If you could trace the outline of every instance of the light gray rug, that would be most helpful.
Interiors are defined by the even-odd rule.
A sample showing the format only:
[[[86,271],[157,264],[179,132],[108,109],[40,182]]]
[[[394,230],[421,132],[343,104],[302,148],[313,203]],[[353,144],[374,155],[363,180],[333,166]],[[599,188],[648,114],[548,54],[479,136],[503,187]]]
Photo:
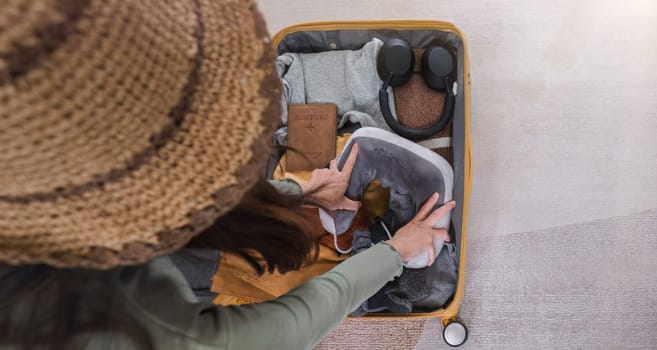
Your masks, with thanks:
[[[465,298],[461,306],[460,319],[469,327],[470,337],[463,349],[562,349],[566,348],[595,349],[657,348],[657,209],[636,214],[528,232],[505,234],[498,237],[469,237]],[[418,321],[346,321],[319,345],[318,349],[426,349],[447,348],[441,337],[440,320]]]
[[[657,348],[657,177],[657,0],[507,0],[491,1],[469,0],[259,0],[271,33],[293,24],[311,21],[399,19],[434,19],[454,22],[464,33],[470,46],[472,86],[472,136],[474,159],[474,178],[470,209],[468,254],[465,296],[461,316],[472,331],[466,349],[600,348]],[[438,321],[347,323],[320,345],[321,349],[425,349],[444,347]]]

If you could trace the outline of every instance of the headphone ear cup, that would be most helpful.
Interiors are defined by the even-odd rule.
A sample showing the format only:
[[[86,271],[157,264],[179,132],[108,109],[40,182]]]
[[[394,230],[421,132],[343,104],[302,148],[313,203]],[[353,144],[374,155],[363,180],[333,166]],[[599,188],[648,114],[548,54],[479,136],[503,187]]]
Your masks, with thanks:
[[[445,77],[448,77],[452,72],[454,66],[452,56],[447,49],[439,46],[433,46],[426,49],[422,57],[422,73],[425,83],[431,88],[435,90],[445,90],[448,88],[445,84]]]
[[[412,48],[405,40],[396,38],[386,41],[379,51],[377,58],[377,72],[380,78],[385,84],[390,78],[389,86],[397,86],[405,84],[411,77],[413,73],[413,69],[415,62],[415,57]]]

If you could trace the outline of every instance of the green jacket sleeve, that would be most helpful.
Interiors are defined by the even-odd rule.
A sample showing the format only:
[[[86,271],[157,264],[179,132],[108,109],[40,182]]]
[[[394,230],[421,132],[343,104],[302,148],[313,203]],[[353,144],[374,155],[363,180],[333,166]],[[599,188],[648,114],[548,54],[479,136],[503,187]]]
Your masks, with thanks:
[[[300,185],[296,182],[287,178],[286,180],[268,180],[269,183],[281,193],[291,195],[302,195],[302,189]]]
[[[398,253],[387,244],[379,243],[371,248],[346,260],[327,273],[309,280],[289,293],[271,301],[249,305],[224,307],[196,301],[184,278],[167,257],[158,258],[140,268],[128,268],[121,275],[124,297],[123,305],[132,310],[133,317],[146,329],[156,349],[307,349],[313,346],[352,311],[389,281],[402,273],[402,260]],[[111,339],[95,339],[97,345]]]
[[[402,260],[398,253],[391,247],[386,244],[378,244],[363,253],[353,256],[322,276],[311,279],[289,293],[274,300],[258,304],[224,308],[220,314],[219,324],[221,334],[226,337],[227,347],[238,349],[302,349],[311,348],[351,312],[388,282],[402,273]]]

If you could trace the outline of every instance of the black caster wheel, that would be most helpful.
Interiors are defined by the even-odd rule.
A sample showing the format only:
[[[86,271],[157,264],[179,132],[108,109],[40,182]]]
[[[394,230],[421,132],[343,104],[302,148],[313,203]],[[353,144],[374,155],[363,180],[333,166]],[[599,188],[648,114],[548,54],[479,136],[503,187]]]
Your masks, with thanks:
[[[449,322],[443,329],[443,338],[447,345],[454,347],[458,347],[462,345],[467,341],[468,335],[468,331],[465,325],[458,321],[454,320]]]

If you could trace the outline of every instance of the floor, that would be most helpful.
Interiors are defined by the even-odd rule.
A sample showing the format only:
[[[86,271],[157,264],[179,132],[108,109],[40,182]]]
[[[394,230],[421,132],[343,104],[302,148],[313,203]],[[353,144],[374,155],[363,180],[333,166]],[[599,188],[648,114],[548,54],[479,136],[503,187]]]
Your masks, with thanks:
[[[657,11],[656,0],[617,1],[601,0],[567,1],[497,1],[363,0],[260,0],[259,4],[272,33],[294,23],[324,20],[405,19],[439,19],[454,22],[466,35],[470,48],[472,83],[472,134],[474,154],[474,178],[470,209],[466,287],[460,317],[471,331],[466,349],[588,348],[657,348],[657,213]],[[323,349],[444,349],[439,321],[347,321],[317,347]]]

